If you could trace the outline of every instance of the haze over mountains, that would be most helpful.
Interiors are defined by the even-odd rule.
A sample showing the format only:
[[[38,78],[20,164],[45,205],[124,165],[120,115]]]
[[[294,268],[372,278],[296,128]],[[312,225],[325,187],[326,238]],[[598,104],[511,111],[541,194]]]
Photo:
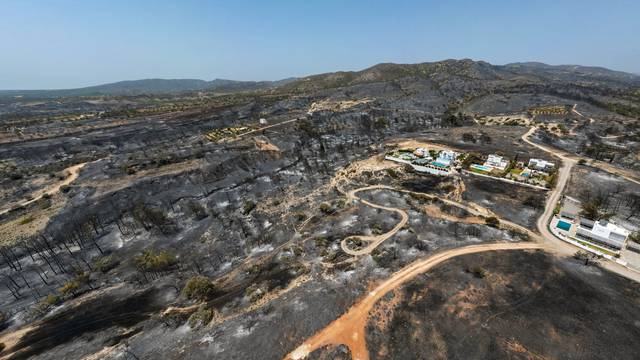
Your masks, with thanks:
[[[19,96],[36,98],[39,97],[47,98],[77,96],[99,96],[103,95],[116,96],[128,96],[144,94],[171,94],[190,91],[199,91],[203,90],[225,92],[259,90],[282,85],[294,79],[286,79],[278,81],[240,81],[221,79],[216,79],[209,81],[197,79],[156,79],[129,80],[87,87],[72,89],[40,90],[0,90],[0,96]]]
[[[427,77],[435,74],[442,73],[476,79],[489,80],[541,80],[550,81],[557,80],[588,83],[597,82],[618,83],[622,85],[640,85],[640,75],[616,71],[600,67],[573,65],[549,65],[537,62],[525,62],[502,65],[493,65],[486,62],[464,59],[408,64],[382,63],[360,71],[341,71],[308,76],[303,78],[291,78],[275,81],[241,81],[218,79],[208,81],[197,79],[151,79],[131,80],[73,89],[41,90],[0,90],[0,97],[50,98],[76,96],[126,96],[146,94],[172,94],[193,91],[231,92],[261,90],[275,88],[293,91],[303,91],[398,79],[406,77]]]

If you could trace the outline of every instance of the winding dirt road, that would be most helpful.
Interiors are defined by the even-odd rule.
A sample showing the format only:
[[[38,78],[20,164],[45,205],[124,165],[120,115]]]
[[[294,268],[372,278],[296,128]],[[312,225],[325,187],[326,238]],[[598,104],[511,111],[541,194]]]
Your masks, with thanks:
[[[348,347],[354,360],[369,360],[369,354],[366,346],[365,329],[370,311],[379,300],[390,291],[408,282],[416,276],[425,272],[445,261],[458,256],[489,251],[508,250],[524,250],[541,249],[542,245],[535,243],[493,243],[489,244],[473,245],[444,251],[433,255],[426,259],[415,262],[399,271],[390,278],[382,283],[353,306],[343,315],[306,341],[285,357],[285,359],[296,360],[305,358],[313,351],[325,346],[343,344]]]
[[[379,205],[357,197],[356,193],[363,191],[379,189],[388,189],[393,190],[393,188],[382,185],[373,185],[349,191],[346,195],[349,201],[357,200],[371,207],[388,211],[395,212],[401,216],[401,221],[392,229],[386,233],[379,235],[372,236],[366,235],[355,235],[347,237],[341,241],[341,247],[344,252],[352,256],[364,255],[369,253],[383,242],[397,233],[408,221],[408,216],[407,212],[401,209]],[[368,245],[361,249],[355,250],[348,248],[347,243],[348,239],[357,239],[368,242]]]
[[[369,355],[366,344],[365,328],[372,308],[385,294],[406,283],[416,276],[453,257],[487,251],[549,249],[563,255],[572,255],[576,248],[556,238],[548,229],[547,225],[570,177],[572,167],[577,163],[576,157],[529,140],[529,136],[535,132],[537,128],[533,127],[522,136],[522,140],[531,145],[559,158],[562,164],[558,172],[558,179],[555,188],[549,193],[543,214],[538,218],[537,227],[542,237],[521,226],[502,219],[501,223],[525,231],[541,242],[535,243],[499,243],[474,245],[447,250],[436,254],[426,259],[415,262],[399,271],[381,284],[350,308],[347,312],[310,338],[285,357],[285,359],[296,360],[305,358],[312,352],[325,346],[343,344],[349,348],[352,358],[356,360],[369,360]],[[353,255],[366,254],[390,237],[397,233],[408,220],[408,215],[404,210],[375,204],[357,197],[358,192],[375,189],[383,189],[401,191],[385,185],[375,185],[356,189],[346,193],[349,200],[357,200],[371,207],[399,213],[403,219],[390,231],[379,236],[352,236],[344,239],[341,244],[344,251]],[[467,205],[446,199],[439,199],[449,204],[462,207],[474,215],[491,216],[491,211],[476,204]],[[351,250],[346,247],[346,240],[353,237],[372,242],[361,250]],[[639,276],[620,266],[606,263],[605,267],[638,282]]]
[[[373,203],[358,197],[356,194],[363,191],[374,190],[386,190],[412,194],[425,195],[433,199],[436,199],[446,204],[463,209],[473,215],[481,217],[488,217],[492,216],[497,217],[497,215],[490,210],[475,203],[464,204],[456,201],[429,194],[400,189],[385,185],[373,185],[355,189],[348,192],[344,193],[349,201],[358,201],[371,207],[384,210],[398,213],[401,217],[400,222],[392,229],[384,234],[372,236],[364,235],[354,235],[344,238],[341,242],[341,247],[344,252],[350,255],[356,256],[368,254],[385,241],[397,233],[408,221],[408,215],[406,211],[402,209],[384,206]],[[500,219],[501,227],[508,228],[525,233],[534,239],[539,240],[540,236],[525,227],[507,220]],[[357,250],[350,249],[347,243],[349,239],[357,239],[368,242],[367,246]],[[553,211],[553,206],[549,208]]]

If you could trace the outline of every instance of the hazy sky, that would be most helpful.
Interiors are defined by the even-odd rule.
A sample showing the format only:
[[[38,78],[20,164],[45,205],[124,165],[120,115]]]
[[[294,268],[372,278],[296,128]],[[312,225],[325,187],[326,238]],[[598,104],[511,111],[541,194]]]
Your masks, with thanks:
[[[489,1],[416,1],[282,0],[174,1],[96,0],[66,1],[0,0],[0,89],[61,88],[78,87],[129,79],[152,78],[225,78],[241,80],[270,80],[338,70],[357,70],[382,62],[412,63],[453,58],[470,58],[498,64],[520,61],[540,61],[552,64],[574,64],[603,66],[618,70],[640,73],[640,1],[568,1]]]

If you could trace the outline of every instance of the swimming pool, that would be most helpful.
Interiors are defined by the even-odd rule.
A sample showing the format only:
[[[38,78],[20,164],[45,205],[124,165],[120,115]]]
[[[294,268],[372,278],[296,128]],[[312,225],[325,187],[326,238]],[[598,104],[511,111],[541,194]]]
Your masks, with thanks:
[[[569,231],[572,225],[570,225],[572,224],[561,220],[559,220],[556,226],[558,228],[562,230]]]
[[[433,165],[439,167],[445,168],[449,166],[450,165],[442,163],[440,162],[434,161],[430,163]]]
[[[493,169],[492,168],[487,166],[475,164],[472,164],[470,167],[474,169],[475,169],[482,171],[489,172]]]

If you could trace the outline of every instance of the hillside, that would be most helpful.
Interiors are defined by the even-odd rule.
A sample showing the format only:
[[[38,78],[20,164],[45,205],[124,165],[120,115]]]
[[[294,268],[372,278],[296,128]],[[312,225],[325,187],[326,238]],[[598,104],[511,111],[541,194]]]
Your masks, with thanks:
[[[0,307],[0,357],[8,359],[286,359],[353,359],[474,358],[511,359],[533,354],[548,358],[586,358],[580,346],[593,346],[595,358],[632,359],[639,349],[640,295],[639,281],[640,257],[635,249],[562,241],[554,209],[572,210],[566,201],[628,229],[640,229],[640,98],[637,77],[600,68],[530,63],[499,65],[465,59],[416,64],[379,64],[364,70],[330,73],[279,82],[256,82],[147,79],[72,90],[32,92],[31,96],[77,94],[59,98],[0,98]],[[540,159],[554,164],[539,170],[530,160]],[[610,261],[586,249],[620,255]],[[78,94],[143,94],[85,97]],[[500,156],[500,168],[488,162]]]
[[[393,81],[405,78],[437,79],[443,76],[469,80],[519,80],[534,83],[541,83],[550,81],[573,82],[604,83],[611,86],[640,86],[640,76],[633,74],[610,70],[604,68],[573,65],[562,65],[556,66],[532,62],[501,65],[493,65],[483,61],[474,61],[469,59],[455,60],[450,59],[442,61],[413,64],[404,64],[382,63],[360,71],[326,73],[302,78],[281,87],[294,92],[301,92],[342,87],[368,83]]]

